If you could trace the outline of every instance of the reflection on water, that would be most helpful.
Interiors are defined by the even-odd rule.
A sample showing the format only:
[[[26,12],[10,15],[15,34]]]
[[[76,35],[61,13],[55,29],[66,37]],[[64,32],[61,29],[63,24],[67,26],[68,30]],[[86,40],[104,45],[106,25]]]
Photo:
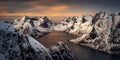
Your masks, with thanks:
[[[79,60],[120,60],[120,55],[113,55],[107,54],[100,52],[97,51],[87,47],[76,45],[71,43],[66,40],[68,40],[74,37],[71,36],[73,35],[68,35],[67,33],[61,32],[54,32],[50,33],[47,35],[41,38],[39,38],[39,42],[40,42],[44,45],[49,48],[56,44],[58,41],[62,41],[69,46],[70,50],[71,49],[78,59]]]
[[[44,45],[49,48],[56,44],[56,43],[60,41],[64,41],[65,43],[69,41],[66,41],[74,37],[71,36],[73,35],[69,35],[59,32],[51,32],[53,33],[49,33],[49,34],[45,36],[40,38],[39,41]]]

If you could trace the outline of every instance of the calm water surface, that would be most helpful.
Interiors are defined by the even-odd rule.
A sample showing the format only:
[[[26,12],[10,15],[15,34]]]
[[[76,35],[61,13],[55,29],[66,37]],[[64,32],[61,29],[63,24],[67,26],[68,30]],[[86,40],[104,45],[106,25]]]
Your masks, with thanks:
[[[57,42],[61,41],[68,45],[70,49],[71,49],[78,59],[79,60],[120,60],[120,55],[112,55],[100,52],[87,47],[82,46],[70,43],[70,42],[67,41],[72,38],[73,38],[73,36],[63,32],[53,32],[51,33],[50,33],[47,35],[41,38],[39,38],[39,42],[40,42],[48,48],[51,48],[54,44],[55,46]]]

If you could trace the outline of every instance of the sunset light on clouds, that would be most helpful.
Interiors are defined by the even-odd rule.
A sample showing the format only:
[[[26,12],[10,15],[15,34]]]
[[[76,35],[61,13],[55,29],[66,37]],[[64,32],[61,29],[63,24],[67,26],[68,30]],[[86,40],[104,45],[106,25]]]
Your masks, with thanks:
[[[118,5],[120,5],[117,0],[113,3],[112,4],[111,0],[105,0],[103,1],[99,0],[95,1],[97,0],[3,0],[3,1],[1,0],[0,3],[0,14],[1,12],[0,16],[21,16],[25,15],[30,16],[80,16],[86,13],[94,15],[95,12],[100,11],[119,11],[119,7]],[[103,4],[100,4],[101,3]],[[117,7],[116,5],[117,4]]]

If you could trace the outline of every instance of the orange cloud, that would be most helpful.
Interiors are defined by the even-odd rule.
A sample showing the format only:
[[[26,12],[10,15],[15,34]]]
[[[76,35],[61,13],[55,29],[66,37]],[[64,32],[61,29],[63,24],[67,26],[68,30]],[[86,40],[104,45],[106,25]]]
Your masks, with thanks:
[[[46,15],[46,16],[49,15],[49,16],[58,16],[58,15],[61,15],[62,12],[59,12],[70,7],[66,5],[56,5],[56,6],[40,6],[40,5],[38,6],[38,5],[35,6],[32,8],[31,9],[24,10],[20,12],[13,12],[13,13],[9,13],[7,11],[4,11],[2,14],[0,14],[0,16],[23,16],[24,15],[32,16],[35,15],[35,16],[43,16],[44,15],[45,16]],[[41,12],[41,10],[43,10],[43,12]],[[36,11],[38,11],[36,12]],[[39,12],[40,11],[40,12]]]
[[[74,11],[73,9],[73,12],[66,12],[63,10],[69,11],[70,8],[71,10],[71,6],[62,4],[63,5],[59,4],[51,6],[39,5],[39,3],[35,2],[29,2],[25,4],[29,4],[29,6],[33,6],[29,9],[24,10],[24,9],[21,11],[10,13],[8,11],[4,10],[0,11],[1,12],[2,12],[0,15],[1,16],[25,16],[23,15],[30,16],[81,16],[85,13],[81,11]],[[95,14],[92,12],[85,12],[93,15]],[[0,6],[1,9],[5,8],[3,7],[5,6]],[[55,0],[51,0],[53,1]],[[78,8],[77,6],[76,8]]]

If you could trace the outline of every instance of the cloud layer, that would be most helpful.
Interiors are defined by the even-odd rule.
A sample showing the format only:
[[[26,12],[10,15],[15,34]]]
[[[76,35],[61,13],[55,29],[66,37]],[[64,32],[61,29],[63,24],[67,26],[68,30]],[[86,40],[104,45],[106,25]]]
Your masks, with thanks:
[[[93,14],[98,11],[114,11],[112,12],[119,11],[120,9],[119,5],[120,6],[119,2],[120,2],[119,0],[117,0],[113,1],[115,0],[2,0],[4,1],[0,0],[0,14],[1,12],[0,16],[21,16],[25,15],[32,16],[80,16],[84,13],[88,13]]]

